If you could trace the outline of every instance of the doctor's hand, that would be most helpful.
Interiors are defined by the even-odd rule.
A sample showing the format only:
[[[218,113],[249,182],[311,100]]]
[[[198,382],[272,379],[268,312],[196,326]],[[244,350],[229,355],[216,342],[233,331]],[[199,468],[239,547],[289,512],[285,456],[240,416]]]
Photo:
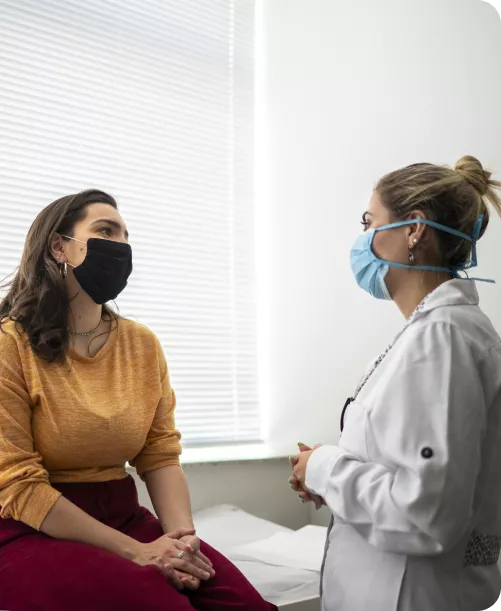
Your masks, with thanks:
[[[314,450],[306,450],[301,452],[291,461],[293,468],[293,473],[299,484],[302,488],[305,488],[306,472],[308,462]]]
[[[298,492],[298,496],[302,501],[304,503],[309,502],[313,502],[318,511],[325,503],[321,497],[307,491],[294,474],[289,479],[289,483],[290,487],[293,491]],[[301,443],[298,444],[301,453],[304,452],[310,452],[321,446],[317,444],[312,448]],[[295,467],[298,461],[298,456],[290,458],[290,461],[293,468]]]

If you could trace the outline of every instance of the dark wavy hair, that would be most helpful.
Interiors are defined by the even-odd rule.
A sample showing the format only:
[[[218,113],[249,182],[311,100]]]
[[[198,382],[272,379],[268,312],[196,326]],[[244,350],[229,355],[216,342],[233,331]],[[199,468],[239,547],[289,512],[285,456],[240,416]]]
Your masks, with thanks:
[[[85,217],[87,206],[94,203],[108,204],[117,210],[117,204],[114,198],[108,194],[98,190],[87,190],[79,193],[63,197],[53,202],[41,211],[28,232],[20,265],[15,274],[13,280],[6,285],[9,291],[0,303],[0,326],[9,320],[15,321],[19,331],[27,333],[28,341],[37,356],[49,362],[64,362],[69,344],[68,322],[70,301],[60,267],[50,251],[54,234],[63,234],[73,238],[74,225]],[[118,319],[117,314],[107,306],[103,306],[103,314],[114,320]]]

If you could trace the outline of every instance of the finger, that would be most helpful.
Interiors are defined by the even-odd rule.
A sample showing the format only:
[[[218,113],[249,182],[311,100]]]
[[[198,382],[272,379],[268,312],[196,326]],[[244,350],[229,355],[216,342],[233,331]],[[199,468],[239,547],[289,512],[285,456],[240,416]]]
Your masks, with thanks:
[[[297,491],[299,488],[299,483],[296,477],[295,476],[291,476],[288,481],[289,485],[292,490]]]
[[[199,583],[199,580],[198,580],[194,577],[188,574],[184,573],[180,571],[175,571],[176,574],[183,584],[185,586],[189,585],[190,584]]]
[[[194,578],[190,579],[187,578],[183,579],[183,583],[184,587],[188,590],[193,591],[198,589],[200,585],[200,580],[198,580]]]
[[[196,554],[197,558],[198,557],[210,567],[213,568],[213,564],[211,560],[205,556],[202,552],[198,551]]]
[[[309,502],[312,500],[307,492],[303,491],[301,491],[298,496],[304,502]]]
[[[175,548],[180,551],[175,553],[184,552],[185,554],[189,554],[193,553],[193,549],[192,546],[182,541],[176,540],[174,544]]]
[[[190,537],[186,542],[192,547],[193,553],[199,555],[200,553],[201,542],[200,541],[197,537]],[[204,561],[205,561],[211,566],[213,566],[212,562],[202,554]]]
[[[181,574],[181,580],[185,588],[189,590],[197,590],[200,585],[200,580],[199,580],[192,576],[184,574]]]
[[[292,466],[295,466],[297,463],[299,459],[299,457],[297,456],[292,456],[288,458]]]
[[[182,582],[171,564],[164,563],[161,558],[156,558],[156,564],[157,568],[161,571],[164,576],[176,589],[181,590],[184,588]]]
[[[322,504],[322,500],[320,496],[314,494],[310,494],[310,497],[314,504],[316,510],[318,510],[321,508]]]
[[[195,556],[199,558],[210,567],[212,568],[213,564],[211,560],[203,554],[200,550],[200,546],[201,542],[197,537],[192,537],[189,543],[191,545],[193,552],[192,552]]]
[[[300,452],[309,451],[312,449],[312,448],[300,442],[298,444],[299,450]]]
[[[211,577],[215,576],[215,572],[212,567],[212,566],[203,560],[198,554],[184,556],[183,560],[190,562],[203,571],[208,572]]]
[[[172,558],[171,561],[172,566],[177,570],[186,573],[204,581],[209,580],[211,576],[209,572],[201,569],[192,562],[184,559],[181,560],[176,558]]]
[[[168,537],[175,539],[179,539],[183,537],[193,535],[195,534],[195,530],[193,529],[180,528],[167,533],[166,533]]]

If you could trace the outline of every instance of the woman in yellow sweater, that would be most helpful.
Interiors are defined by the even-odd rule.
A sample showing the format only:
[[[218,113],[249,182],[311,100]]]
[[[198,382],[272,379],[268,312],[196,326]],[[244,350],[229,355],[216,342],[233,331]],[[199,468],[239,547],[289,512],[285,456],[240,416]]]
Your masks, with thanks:
[[[175,398],[161,346],[151,330],[117,316],[106,304],[124,289],[133,266],[127,231],[113,197],[95,190],[58,199],[40,213],[28,234],[20,266],[0,309],[0,608],[15,611],[222,611],[266,611],[276,607],[264,601],[239,571],[230,562],[195,536],[186,479],[179,464],[180,436],[174,425]],[[146,483],[158,519],[139,504],[134,481],[124,468],[128,460]]]

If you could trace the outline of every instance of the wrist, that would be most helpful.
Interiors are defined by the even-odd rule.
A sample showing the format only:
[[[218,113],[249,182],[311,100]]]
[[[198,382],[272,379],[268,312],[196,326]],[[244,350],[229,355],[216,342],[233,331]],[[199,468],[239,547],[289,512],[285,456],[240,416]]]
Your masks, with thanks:
[[[161,524],[163,532],[166,534],[178,531],[185,530],[191,531],[195,530],[192,520],[187,520],[183,521],[168,523],[162,522]]]
[[[142,543],[130,537],[126,536],[126,540],[123,541],[118,552],[118,555],[126,559],[130,560],[134,560],[138,556],[143,545]]]

